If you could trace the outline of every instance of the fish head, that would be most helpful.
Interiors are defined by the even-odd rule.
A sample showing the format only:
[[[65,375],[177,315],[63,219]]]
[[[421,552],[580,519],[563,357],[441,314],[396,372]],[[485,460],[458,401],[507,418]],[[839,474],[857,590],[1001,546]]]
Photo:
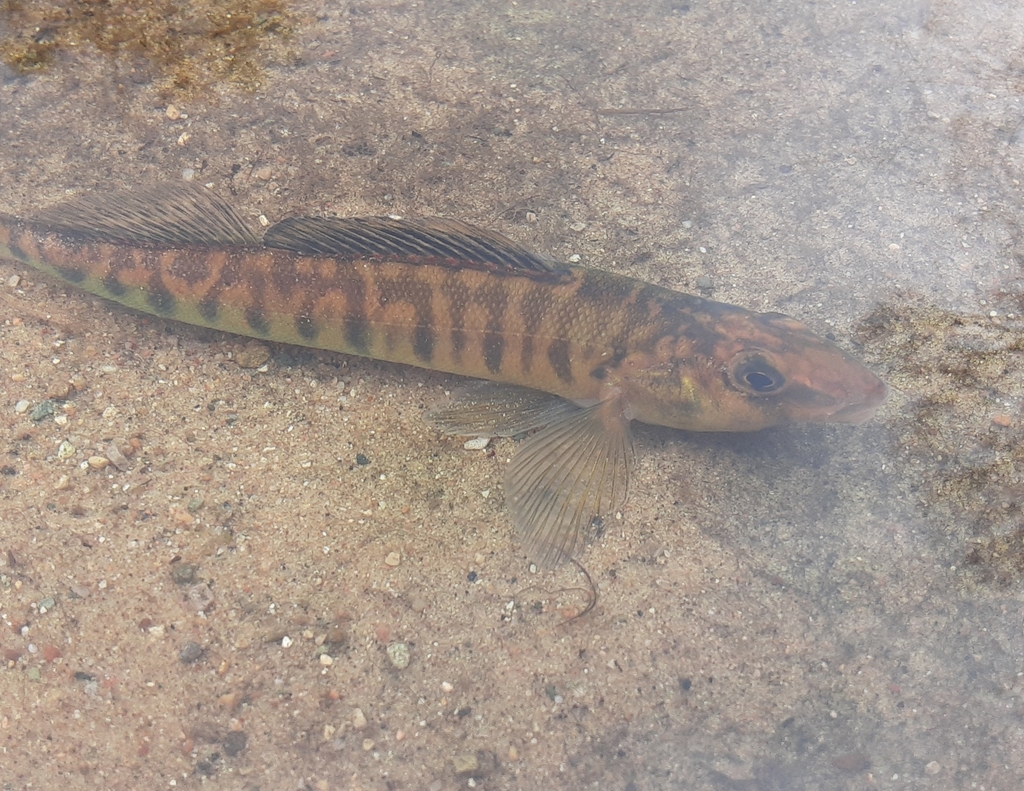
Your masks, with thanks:
[[[786,423],[861,423],[869,419],[886,397],[887,388],[880,378],[835,344],[809,330],[803,323],[781,313],[753,313],[742,308],[706,301],[703,308],[682,321],[676,330],[657,339],[645,350],[624,359],[617,380],[628,415],[644,422],[697,431],[752,431]]]

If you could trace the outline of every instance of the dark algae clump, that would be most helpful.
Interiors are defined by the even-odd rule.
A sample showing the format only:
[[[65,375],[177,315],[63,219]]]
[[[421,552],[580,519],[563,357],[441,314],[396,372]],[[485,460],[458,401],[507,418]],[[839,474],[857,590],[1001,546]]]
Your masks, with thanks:
[[[100,3],[75,0],[44,2],[37,0],[2,0],[0,10],[0,59],[17,74],[30,74],[48,69],[89,49],[110,57],[119,72],[136,83],[156,82],[169,97],[188,94],[216,83],[230,83],[249,90],[259,87],[266,65],[288,59],[280,49],[299,22],[282,0],[210,0],[192,3],[169,0],[138,3],[116,1]]]

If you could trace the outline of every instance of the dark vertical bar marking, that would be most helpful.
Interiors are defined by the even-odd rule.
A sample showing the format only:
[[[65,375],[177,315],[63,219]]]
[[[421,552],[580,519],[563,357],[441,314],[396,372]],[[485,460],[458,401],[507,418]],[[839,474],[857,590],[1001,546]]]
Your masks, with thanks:
[[[150,276],[146,288],[147,292],[146,299],[147,304],[157,313],[163,315],[171,313],[174,309],[175,305],[175,299],[164,283],[160,271],[154,271]]]
[[[522,341],[520,365],[523,374],[530,373],[535,352],[535,342],[540,326],[552,303],[550,289],[542,286],[534,286],[521,300],[520,308],[524,329],[524,335]]]
[[[318,330],[314,320],[307,315],[300,315],[295,318],[295,326],[298,333],[305,341],[313,341],[318,333]]]
[[[109,271],[103,280],[104,288],[111,294],[116,297],[121,297],[126,293],[127,289],[119,280],[116,271]]]
[[[564,382],[571,383],[573,380],[569,351],[569,341],[566,339],[555,339],[550,344],[547,351],[547,356],[550,364],[557,377]]]
[[[500,280],[480,287],[477,292],[476,299],[484,307],[488,315],[483,338],[483,356],[485,365],[491,374],[495,374],[500,371],[505,350],[504,319],[508,304],[508,295],[504,282]]]
[[[465,316],[470,298],[470,292],[458,272],[450,272],[446,276],[441,286],[442,293],[448,300],[450,327],[450,341],[453,360],[457,363],[461,362],[461,356],[466,344],[465,321]]]
[[[198,308],[199,312],[203,319],[212,324],[217,320],[220,306],[218,301],[215,295],[209,295],[200,301]]]
[[[346,344],[357,354],[368,355],[370,350],[370,329],[366,313],[366,281],[354,268],[348,268],[343,271],[340,266],[336,273],[334,285],[345,296],[345,313],[343,324]]]
[[[271,330],[261,305],[251,305],[245,309],[244,317],[247,324],[255,333],[264,336]]]

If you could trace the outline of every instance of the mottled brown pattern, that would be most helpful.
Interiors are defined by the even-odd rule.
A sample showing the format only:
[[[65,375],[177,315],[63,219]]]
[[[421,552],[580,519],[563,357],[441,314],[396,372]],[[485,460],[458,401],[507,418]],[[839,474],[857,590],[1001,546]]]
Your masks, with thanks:
[[[530,387],[587,404],[613,397],[627,404],[630,418],[693,430],[749,430],[792,420],[858,420],[871,413],[886,391],[876,377],[794,320],[757,314],[604,272],[576,267],[553,267],[496,234],[446,220],[331,220],[312,218],[288,221],[267,231],[274,243],[256,247],[238,219],[221,203],[216,226],[205,227],[204,212],[210,196],[189,193],[185,228],[166,219],[151,230],[142,222],[149,199],[128,200],[130,217],[103,219],[104,200],[79,207],[83,226],[99,218],[105,223],[103,238],[38,226],[19,233],[16,246],[9,242],[18,221],[6,225],[6,254],[134,307],[243,334],[316,346]],[[482,251],[483,261],[427,259],[414,252],[429,249]],[[356,232],[373,255],[340,254]],[[193,229],[213,241],[193,244],[183,241]],[[137,231],[145,241],[138,243],[117,235]],[[176,211],[176,193],[167,199],[169,215]],[[225,234],[241,241],[225,248]]]
[[[169,277],[182,282],[190,289],[195,289],[201,284],[210,280],[214,272],[222,268],[226,254],[221,251],[213,250],[209,251],[201,250],[199,251],[177,251],[163,267]]]

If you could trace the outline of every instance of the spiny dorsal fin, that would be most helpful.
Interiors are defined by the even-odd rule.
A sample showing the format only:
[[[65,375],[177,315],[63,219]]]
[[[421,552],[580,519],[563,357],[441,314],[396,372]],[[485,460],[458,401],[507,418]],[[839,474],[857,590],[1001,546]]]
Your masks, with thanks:
[[[51,207],[32,218],[32,223],[49,231],[57,231],[100,241],[177,246],[210,245],[259,246],[259,240],[235,211],[215,193],[198,185],[182,183],[168,183],[149,187],[109,193],[91,193]]]
[[[498,233],[453,220],[437,218],[413,219],[395,219],[384,217],[329,218],[302,217],[284,220],[268,229],[263,240],[264,245],[308,255],[345,255],[376,260],[395,259],[420,259],[436,264],[517,274],[544,279],[559,279],[566,269],[535,254]]]

